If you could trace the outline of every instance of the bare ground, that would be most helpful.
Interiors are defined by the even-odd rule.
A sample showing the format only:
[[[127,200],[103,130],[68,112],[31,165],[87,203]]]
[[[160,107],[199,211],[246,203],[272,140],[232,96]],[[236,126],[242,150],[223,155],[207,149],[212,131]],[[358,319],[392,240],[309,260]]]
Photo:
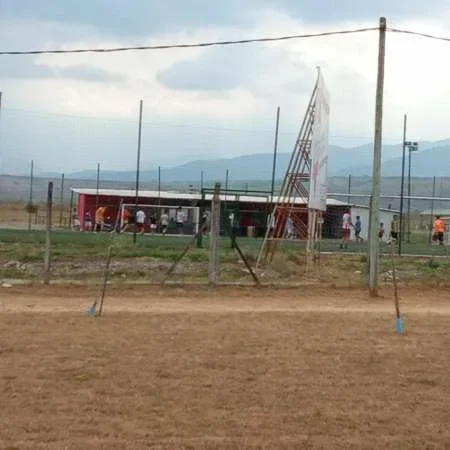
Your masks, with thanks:
[[[385,290],[383,299],[369,299],[361,289],[278,289],[222,288],[218,289],[129,286],[111,287],[106,296],[104,318],[88,319],[86,309],[98,295],[97,287],[26,286],[0,290],[0,449],[270,449],[435,449],[450,448],[450,377],[449,343],[450,290],[403,288],[401,293],[406,332],[402,337],[395,335],[391,291]]]

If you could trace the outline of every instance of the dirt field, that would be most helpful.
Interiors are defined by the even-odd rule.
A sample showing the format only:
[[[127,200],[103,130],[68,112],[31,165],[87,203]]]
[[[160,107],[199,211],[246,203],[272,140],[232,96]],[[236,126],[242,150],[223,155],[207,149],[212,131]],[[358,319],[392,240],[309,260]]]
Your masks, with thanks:
[[[52,286],[48,287],[17,287],[0,290],[0,449],[245,449],[450,449],[450,376],[449,344],[450,291],[402,289],[402,298],[406,336],[395,335],[391,293],[387,290],[383,299],[369,300],[365,292],[357,289],[327,291],[316,289],[303,293],[293,290],[223,288],[213,291],[203,288],[115,287],[108,292],[103,318],[87,318],[86,309],[98,295],[98,288]]]

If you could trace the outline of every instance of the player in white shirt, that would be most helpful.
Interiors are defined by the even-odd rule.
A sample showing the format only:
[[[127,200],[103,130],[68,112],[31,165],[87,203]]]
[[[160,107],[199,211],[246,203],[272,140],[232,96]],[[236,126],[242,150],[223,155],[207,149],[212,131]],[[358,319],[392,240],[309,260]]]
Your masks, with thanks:
[[[168,211],[164,211],[160,218],[160,228],[163,235],[165,235],[167,231],[169,223],[169,216],[167,212]]]
[[[136,221],[137,227],[141,234],[144,234],[145,230],[145,224],[146,216],[145,212],[140,209],[136,212]]]
[[[185,218],[181,207],[182,206],[178,207],[176,211],[176,215],[175,219],[178,231],[179,234],[183,234],[183,230]]]
[[[348,243],[350,239],[351,229],[353,225],[352,223],[351,216],[349,211],[348,211],[343,214],[342,221],[342,240],[340,248],[346,248],[348,247]]]

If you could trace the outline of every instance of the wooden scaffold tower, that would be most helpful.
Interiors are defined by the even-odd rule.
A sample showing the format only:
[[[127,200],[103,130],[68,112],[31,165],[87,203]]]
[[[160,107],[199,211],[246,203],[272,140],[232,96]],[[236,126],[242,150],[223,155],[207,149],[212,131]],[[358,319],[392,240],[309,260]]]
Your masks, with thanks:
[[[311,157],[311,148],[314,118],[320,76],[320,72],[313,90],[290,160],[278,198],[269,217],[266,235],[259,253],[256,266],[267,264],[272,262],[278,246],[281,241],[294,236],[300,239],[307,239],[307,253],[311,255],[314,250],[316,240],[321,237],[322,215],[321,211],[312,211],[308,209],[309,189],[312,173],[316,168],[312,168]]]

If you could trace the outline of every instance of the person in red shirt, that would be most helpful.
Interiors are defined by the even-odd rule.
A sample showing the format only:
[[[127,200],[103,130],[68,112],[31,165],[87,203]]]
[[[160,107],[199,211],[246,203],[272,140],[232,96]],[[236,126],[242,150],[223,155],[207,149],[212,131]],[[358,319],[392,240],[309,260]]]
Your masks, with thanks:
[[[122,232],[126,231],[127,228],[129,224],[130,214],[128,210],[128,209],[125,208],[122,215],[122,226],[120,230]]]

